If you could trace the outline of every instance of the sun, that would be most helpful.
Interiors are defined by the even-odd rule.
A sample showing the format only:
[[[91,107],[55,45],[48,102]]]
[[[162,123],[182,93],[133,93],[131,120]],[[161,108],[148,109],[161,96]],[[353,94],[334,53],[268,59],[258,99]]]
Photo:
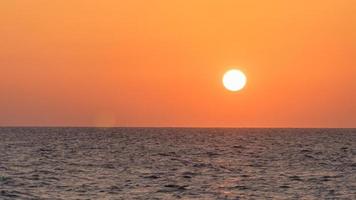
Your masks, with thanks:
[[[235,92],[240,90],[244,88],[247,82],[247,78],[245,74],[240,70],[236,69],[231,69],[224,74],[223,79],[223,84],[224,86],[227,90]]]

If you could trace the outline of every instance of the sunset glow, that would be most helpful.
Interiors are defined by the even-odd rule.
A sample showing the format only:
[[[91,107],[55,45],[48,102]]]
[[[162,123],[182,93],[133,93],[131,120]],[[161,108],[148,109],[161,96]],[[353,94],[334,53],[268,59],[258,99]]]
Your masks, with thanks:
[[[356,0],[86,0],[0,0],[0,199],[53,199],[60,200],[83,199],[265,199],[355,199],[356,191],[355,149],[356,145]]]
[[[119,1],[115,0],[93,1],[89,0],[57,1],[40,0],[28,1],[7,0],[0,2],[0,36],[1,40],[0,57],[0,126],[29,125],[58,126],[143,126],[258,127],[354,127],[356,120],[356,34],[355,0],[327,1],[323,0],[303,1],[265,1],[255,0],[243,1],[229,0],[217,1],[195,0],[163,0],[147,1],[137,0]],[[222,86],[222,76],[232,66],[236,66],[247,75],[247,86],[236,93],[229,92]],[[227,88],[235,90],[244,85],[241,81],[236,87],[229,83]]]

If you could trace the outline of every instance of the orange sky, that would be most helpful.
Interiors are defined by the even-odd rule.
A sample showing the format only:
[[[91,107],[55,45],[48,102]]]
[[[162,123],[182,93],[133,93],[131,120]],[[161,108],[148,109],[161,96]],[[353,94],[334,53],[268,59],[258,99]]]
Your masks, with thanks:
[[[275,0],[268,1],[254,0],[239,1],[233,0],[139,0],[67,0],[38,0],[34,1],[18,0],[5,0],[0,2],[0,126],[28,125],[33,126],[219,126],[254,127],[356,127],[356,0],[305,0],[297,1]],[[248,75],[248,85],[243,91],[236,93],[226,92],[221,83],[221,75],[232,66],[239,66]]]

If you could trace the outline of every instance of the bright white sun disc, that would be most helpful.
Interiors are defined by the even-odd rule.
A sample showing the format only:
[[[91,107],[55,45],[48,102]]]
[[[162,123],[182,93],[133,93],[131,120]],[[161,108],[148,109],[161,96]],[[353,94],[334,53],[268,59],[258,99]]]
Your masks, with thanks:
[[[226,72],[223,77],[223,84],[226,89],[232,91],[238,91],[244,88],[246,84],[247,80],[246,76],[241,70],[233,69]]]

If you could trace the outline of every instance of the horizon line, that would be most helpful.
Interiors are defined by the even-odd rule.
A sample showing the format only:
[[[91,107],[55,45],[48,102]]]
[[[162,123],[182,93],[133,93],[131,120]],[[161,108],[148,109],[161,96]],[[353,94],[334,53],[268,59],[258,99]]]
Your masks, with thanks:
[[[8,126],[4,126],[0,125],[0,128],[97,128],[101,129],[108,128],[106,129],[113,128],[145,128],[158,129],[162,128],[171,129],[179,129],[177,128],[186,129],[356,129],[356,127],[309,127],[279,126],[274,126],[276,127],[270,126],[77,126],[73,125],[69,126],[53,126],[49,125],[45,126],[23,125],[13,126],[12,125]]]

